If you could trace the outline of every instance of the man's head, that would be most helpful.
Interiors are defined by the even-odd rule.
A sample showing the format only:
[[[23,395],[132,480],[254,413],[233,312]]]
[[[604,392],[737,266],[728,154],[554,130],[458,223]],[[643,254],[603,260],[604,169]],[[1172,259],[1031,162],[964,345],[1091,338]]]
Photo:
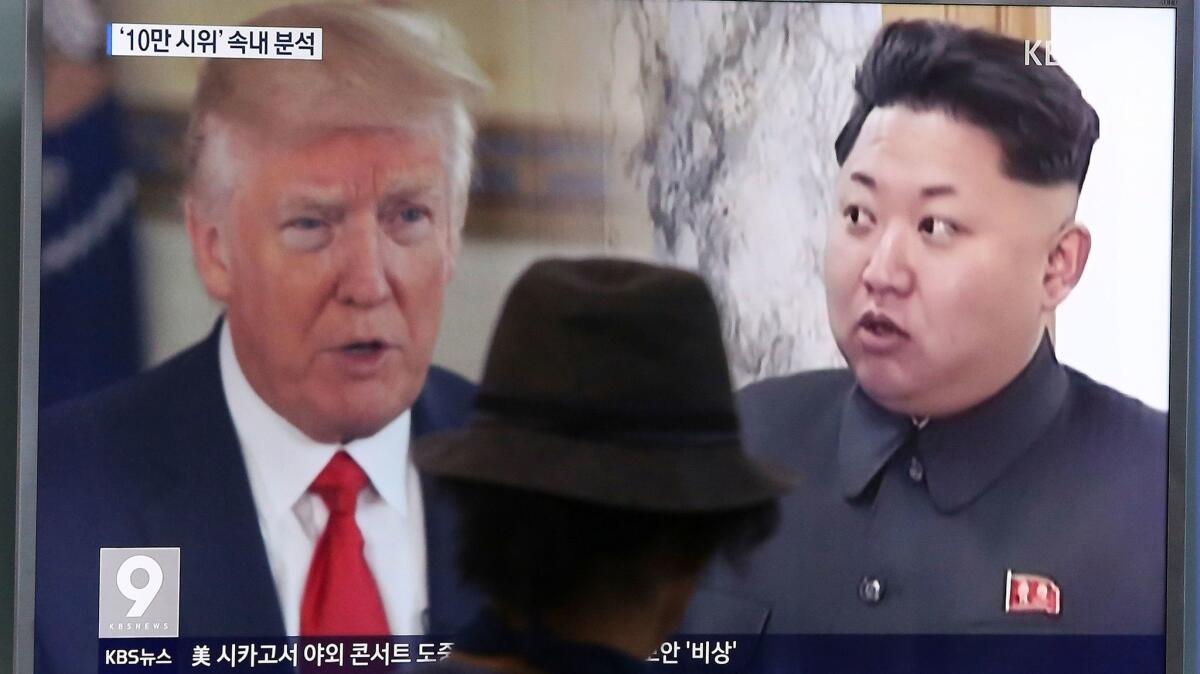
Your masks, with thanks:
[[[444,289],[451,275],[466,207],[474,132],[468,106],[483,89],[484,81],[447,28],[426,15],[369,5],[312,4],[284,7],[259,16],[248,25],[323,28],[322,61],[212,59],[202,70],[189,129],[186,217],[197,268],[209,294],[224,305],[238,361],[255,391],[278,413],[315,440],[341,442],[373,434],[410,406],[424,383],[440,321]]]
[[[411,450],[416,468],[450,482],[459,501],[461,566],[464,578],[478,585],[506,616],[521,625],[538,621],[561,636],[608,644],[644,658],[679,621],[701,568],[719,551],[736,556],[766,539],[778,516],[778,499],[792,484],[787,474],[751,458],[743,448],[716,303],[704,279],[690,272],[626,259],[547,259],[533,264],[514,284],[497,321],[471,421],[466,428],[425,436]]]
[[[982,31],[929,22],[901,22],[885,27],[864,60],[854,83],[858,101],[835,146],[841,168],[825,261],[828,306],[835,339],[864,390],[885,407],[904,414],[938,416],[962,411],[996,393],[1028,363],[1055,309],[1078,282],[1090,251],[1090,235],[1073,217],[1098,127],[1098,117],[1069,77],[1058,67],[1025,66],[1022,42]]]
[[[601,635],[589,632],[612,618],[650,617],[627,629],[646,628],[644,653],[648,653],[678,626],[702,570],[717,556],[740,567],[755,548],[769,538],[779,525],[779,505],[774,501],[714,512],[659,512],[611,507],[522,489],[466,480],[449,480],[445,483],[455,499],[460,519],[460,569],[464,579],[482,589],[490,602],[510,619],[523,624],[539,622],[565,636],[588,642]]]

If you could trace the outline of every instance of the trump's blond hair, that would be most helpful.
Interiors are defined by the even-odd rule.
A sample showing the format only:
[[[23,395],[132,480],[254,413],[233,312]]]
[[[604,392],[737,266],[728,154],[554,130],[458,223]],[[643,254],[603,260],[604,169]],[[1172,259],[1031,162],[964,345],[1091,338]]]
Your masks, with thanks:
[[[284,144],[336,130],[379,129],[428,129],[440,135],[444,149],[444,164],[449,185],[451,233],[455,244],[464,221],[472,168],[475,128],[471,110],[489,84],[466,53],[460,35],[439,18],[406,7],[369,4],[314,3],[290,5],[266,11],[243,25],[323,29],[323,58],[319,60],[210,59],[201,70],[186,139],[187,196],[192,208],[210,212],[229,202],[236,184],[240,148],[262,142]]]

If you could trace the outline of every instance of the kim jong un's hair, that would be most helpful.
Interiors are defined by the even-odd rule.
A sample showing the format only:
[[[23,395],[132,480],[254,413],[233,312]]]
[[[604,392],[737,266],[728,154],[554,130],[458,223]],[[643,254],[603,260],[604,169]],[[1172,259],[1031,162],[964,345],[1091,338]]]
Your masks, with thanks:
[[[937,110],[991,132],[1004,155],[1006,175],[1031,184],[1046,185],[1070,182],[1082,188],[1093,146],[1099,135],[1098,115],[1062,67],[1027,64],[1025,42],[983,30],[965,28],[948,23],[925,21],[900,21],[882,28],[859,68],[854,83],[856,101],[849,118],[835,142],[836,161],[842,165],[852,149],[867,116],[875,108],[900,105],[916,111]],[[1047,49],[1040,45],[1032,51],[1039,63],[1047,63]]]
[[[243,24],[249,26],[318,27],[323,30],[323,57],[319,60],[211,59],[201,69],[186,140],[187,190],[193,201],[211,205],[229,202],[243,149],[257,142],[290,143],[338,130],[400,130],[437,133],[445,149],[444,159],[450,192],[450,217],[455,240],[464,221],[472,167],[475,128],[470,109],[488,88],[486,79],[464,51],[461,36],[444,22],[428,14],[403,7],[368,4],[315,3],[290,5],[268,11]]]

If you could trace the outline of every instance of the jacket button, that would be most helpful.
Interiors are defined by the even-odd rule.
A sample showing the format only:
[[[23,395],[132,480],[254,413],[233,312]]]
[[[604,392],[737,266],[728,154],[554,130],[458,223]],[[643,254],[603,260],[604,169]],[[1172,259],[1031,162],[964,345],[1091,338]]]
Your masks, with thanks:
[[[865,603],[873,605],[878,603],[882,600],[885,589],[884,583],[880,579],[869,576],[865,576],[861,581],[858,590],[859,598]]]
[[[922,462],[915,456],[911,458],[908,470],[908,475],[913,482],[919,483],[924,479],[925,471]]]

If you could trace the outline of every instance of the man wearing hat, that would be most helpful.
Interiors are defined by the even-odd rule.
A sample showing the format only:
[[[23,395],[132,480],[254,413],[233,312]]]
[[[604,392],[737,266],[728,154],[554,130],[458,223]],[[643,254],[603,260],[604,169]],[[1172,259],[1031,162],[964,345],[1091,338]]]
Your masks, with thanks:
[[[781,531],[755,559],[747,577],[714,581],[760,602],[762,621],[772,633],[980,633],[1161,634],[1165,625],[1166,415],[1058,363],[1049,335],[1055,311],[1081,280],[1092,237],[1074,215],[1100,122],[1064,69],[1024,67],[1021,41],[942,23],[902,22],[885,27],[862,63],[855,82],[857,104],[834,146],[840,170],[824,269],[831,329],[849,367],[773,379],[751,386],[739,397],[748,448],[795,468],[803,480],[783,502]]]
[[[444,672],[534,671],[546,674],[635,673],[678,623],[702,568],[718,552],[737,558],[766,538],[773,529],[784,483],[743,454],[715,305],[702,279],[690,273],[627,260],[540,261],[528,270],[512,289],[495,331],[472,422],[465,430],[436,433],[417,442],[413,457],[419,469],[449,483],[459,507],[461,567],[465,580],[482,588],[490,605],[455,641],[456,654],[436,668]]]

